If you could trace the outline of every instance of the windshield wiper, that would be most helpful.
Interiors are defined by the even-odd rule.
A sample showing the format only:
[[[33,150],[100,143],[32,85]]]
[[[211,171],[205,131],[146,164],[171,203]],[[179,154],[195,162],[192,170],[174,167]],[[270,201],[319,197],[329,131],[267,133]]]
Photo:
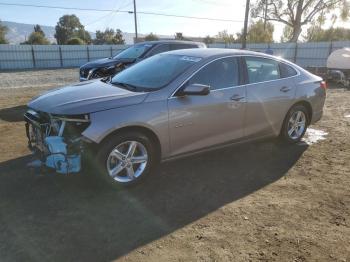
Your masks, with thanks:
[[[113,81],[109,82],[113,85],[121,87],[130,91],[137,91],[138,89],[138,87],[133,85],[121,82],[111,82]]]

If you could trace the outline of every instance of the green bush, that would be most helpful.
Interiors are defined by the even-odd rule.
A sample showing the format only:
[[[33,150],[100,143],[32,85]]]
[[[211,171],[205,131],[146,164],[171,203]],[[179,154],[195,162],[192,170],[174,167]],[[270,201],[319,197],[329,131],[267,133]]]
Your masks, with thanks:
[[[84,45],[85,43],[83,40],[77,37],[72,37],[74,38],[70,38],[67,42],[67,45]]]

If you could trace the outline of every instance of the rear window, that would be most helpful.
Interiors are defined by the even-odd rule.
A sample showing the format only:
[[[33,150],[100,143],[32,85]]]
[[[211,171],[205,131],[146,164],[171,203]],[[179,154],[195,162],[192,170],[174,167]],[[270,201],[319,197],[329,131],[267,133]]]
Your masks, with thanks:
[[[280,72],[281,78],[284,78],[293,76],[297,74],[297,71],[295,69],[288,65],[284,63],[280,63],[279,68],[280,66]]]
[[[246,62],[248,75],[249,83],[255,83],[269,81],[279,79],[280,77],[279,62],[276,61],[271,59],[259,57],[247,57],[245,58]]]

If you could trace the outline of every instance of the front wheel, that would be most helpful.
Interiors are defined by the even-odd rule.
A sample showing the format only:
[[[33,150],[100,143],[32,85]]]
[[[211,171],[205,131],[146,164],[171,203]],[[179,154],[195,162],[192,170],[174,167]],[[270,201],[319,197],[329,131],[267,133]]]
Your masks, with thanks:
[[[152,141],[146,136],[140,133],[135,132],[131,132],[126,134],[118,134],[106,140],[101,146],[97,154],[98,167],[99,175],[112,186],[122,187],[134,184],[144,179],[155,167],[157,158],[156,152]]]
[[[281,132],[281,137],[285,142],[290,143],[296,143],[300,141],[304,135],[306,131],[308,123],[308,113],[305,107],[301,105],[297,105],[293,107],[292,107],[287,114],[286,118],[285,118]]]

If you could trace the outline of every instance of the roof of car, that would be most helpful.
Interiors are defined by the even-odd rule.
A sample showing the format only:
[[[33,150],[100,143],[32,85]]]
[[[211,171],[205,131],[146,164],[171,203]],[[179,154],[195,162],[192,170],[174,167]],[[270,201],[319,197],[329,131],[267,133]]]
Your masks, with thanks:
[[[172,54],[189,56],[198,57],[204,58],[212,56],[229,55],[257,55],[267,57],[271,57],[270,55],[263,53],[246,50],[235,49],[217,48],[209,48],[201,49],[195,48],[197,49],[184,49],[167,52]]]
[[[153,44],[151,45],[158,44],[165,44],[169,43],[188,44],[192,44],[204,46],[205,44],[201,42],[190,41],[180,40],[174,40],[168,39],[170,40],[159,40],[151,41],[147,41],[136,43],[137,44]]]

